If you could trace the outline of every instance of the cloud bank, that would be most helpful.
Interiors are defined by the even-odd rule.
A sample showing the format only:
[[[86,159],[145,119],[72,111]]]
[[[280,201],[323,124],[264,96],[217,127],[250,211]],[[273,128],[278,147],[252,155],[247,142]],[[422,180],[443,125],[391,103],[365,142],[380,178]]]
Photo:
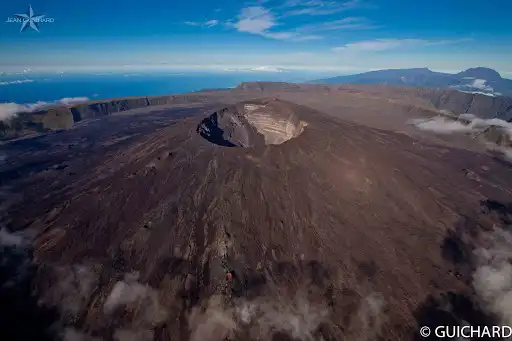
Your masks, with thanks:
[[[323,340],[317,333],[321,324],[330,322],[330,311],[325,301],[312,301],[307,298],[307,293],[299,291],[294,296],[277,300],[270,297],[260,297],[254,300],[238,299],[233,301],[233,305],[225,306],[222,296],[211,296],[206,309],[193,308],[188,320],[191,333],[190,341],[221,341],[236,335],[245,335],[251,339],[270,340],[277,333],[287,334],[292,340],[311,341]],[[357,308],[352,312],[353,318],[349,327],[350,331],[359,336],[361,340],[373,340],[378,338],[383,324],[383,310],[385,302],[380,293],[372,292],[367,295],[363,296]]]
[[[12,102],[10,103],[4,103],[0,104],[0,121],[9,119],[19,113],[26,112],[32,112],[36,111],[53,106],[58,105],[68,105],[81,102],[87,101],[90,99],[87,97],[74,97],[70,98],[64,98],[54,101],[49,102],[41,101],[34,103],[20,104]]]
[[[466,125],[459,121],[451,119],[446,118],[442,116],[438,116],[428,119],[415,119],[410,122],[414,125],[421,130],[433,132],[443,134],[450,134],[456,132],[461,132],[463,133],[468,132],[472,132],[474,129],[471,124]]]
[[[486,310],[500,318],[500,322],[506,325],[512,325],[512,266],[510,262],[512,258],[512,234],[500,228],[496,228],[494,232],[488,235],[486,242],[487,245],[476,250],[475,254],[477,262],[477,268],[473,275],[473,285],[477,294]]]
[[[409,121],[420,130],[432,132],[439,134],[466,133],[470,133],[476,136],[480,134],[487,134],[487,129],[491,127],[498,127],[497,131],[490,133],[486,138],[486,146],[488,150],[494,151],[499,153],[507,160],[512,161],[512,131],[512,123],[497,118],[489,119],[481,119],[472,114],[462,114],[458,116],[458,120],[442,116],[438,116],[427,119],[416,119]],[[508,139],[509,143],[502,141]],[[465,122],[459,121],[464,119]],[[497,135],[493,137],[496,133]]]
[[[153,328],[165,320],[168,312],[160,303],[158,291],[150,286],[138,282],[139,273],[135,272],[126,274],[123,281],[119,281],[115,284],[105,302],[103,308],[105,315],[109,316],[120,310],[133,312],[130,314],[126,314],[122,327],[116,330],[113,336],[114,340],[119,341],[135,340],[142,341],[153,341]]]
[[[99,284],[99,272],[96,267],[89,265],[80,265],[76,264],[68,266],[57,266],[46,269],[47,273],[46,275],[54,279],[48,291],[41,297],[41,301],[50,306],[58,306],[62,314],[68,318],[73,319],[77,317],[86,307],[93,292]]]
[[[321,323],[327,321],[329,311],[323,303],[315,304],[306,300],[302,295],[298,294],[292,302],[285,302],[262,298],[253,301],[237,300],[231,308],[223,305],[221,296],[212,296],[205,311],[198,308],[194,308],[189,318],[189,328],[191,332],[191,341],[201,341],[205,340],[216,341],[221,341],[241,329],[247,330],[254,339],[271,339],[273,334],[277,331],[289,334],[293,339],[304,341],[311,341],[316,340],[313,334]]]
[[[482,119],[470,114],[463,114],[458,117],[468,122],[467,124],[455,119],[442,116],[437,116],[426,119],[417,119],[411,120],[411,123],[421,130],[429,131],[444,134],[448,134],[460,132],[464,133],[473,132],[481,132],[491,126],[498,126],[504,128],[508,135],[512,136],[512,123],[497,118],[489,119]]]

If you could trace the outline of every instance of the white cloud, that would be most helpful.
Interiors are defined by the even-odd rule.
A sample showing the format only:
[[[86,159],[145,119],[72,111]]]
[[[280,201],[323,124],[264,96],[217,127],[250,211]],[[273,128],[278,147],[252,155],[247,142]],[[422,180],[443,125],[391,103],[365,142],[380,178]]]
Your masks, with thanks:
[[[237,19],[239,20],[232,25],[240,32],[250,33],[273,39],[282,40],[291,40],[298,41],[318,39],[319,37],[311,35],[307,35],[303,36],[299,33],[286,31],[274,32],[268,31],[279,24],[275,15],[269,10],[261,6],[255,6],[251,7],[243,8]]]
[[[29,83],[34,82],[34,80],[28,79],[24,79],[22,80],[5,81],[1,81],[0,84],[1,85],[21,84],[25,83]]]
[[[487,85],[486,86],[487,80],[481,79],[476,79],[472,82],[471,86],[475,88],[483,90],[487,90],[492,91],[493,89],[493,88]]]
[[[289,335],[290,339],[305,341],[315,340],[314,336],[318,326],[328,320],[329,311],[324,302],[315,302],[309,301],[304,293],[298,292],[294,298],[289,299],[277,300],[266,297],[260,297],[254,300],[235,299],[232,306],[227,307],[222,304],[222,296],[215,295],[210,298],[205,309],[193,308],[188,319],[188,326],[191,332],[190,341],[216,340],[224,340],[235,332],[249,330],[250,336],[245,339],[271,340],[274,333],[281,332]]]
[[[369,25],[364,18],[347,17],[347,18],[315,24],[310,24],[293,28],[287,30],[275,31],[275,28],[283,24],[278,21],[278,17],[271,10],[261,6],[254,6],[252,7],[243,8],[233,24],[229,24],[241,32],[249,33],[273,39],[281,40],[300,41],[305,41],[321,39],[323,37],[315,33],[335,30],[350,29],[363,29],[374,28],[374,26]]]
[[[62,104],[68,105],[81,102],[87,101],[90,99],[87,97],[74,97],[70,98],[63,98],[57,101],[53,102],[47,102],[51,105]]]
[[[314,16],[329,15],[339,13],[345,11],[363,7],[367,6],[363,1],[359,0],[352,0],[341,3],[337,1],[307,0],[292,0],[285,3],[285,7],[289,7],[294,8],[285,12],[284,16],[310,15]]]
[[[303,35],[299,33],[295,32],[278,32],[276,33],[266,33],[262,35],[266,37],[279,40],[281,40],[302,41],[306,41],[322,39],[322,37],[318,35]]]
[[[272,12],[265,8],[261,6],[255,6],[251,7],[243,8],[241,12],[238,17],[238,21],[233,26],[239,30],[237,31],[263,35],[271,28],[277,25],[275,16]]]
[[[421,39],[378,39],[372,40],[362,41],[346,44],[340,47],[336,47],[332,49],[333,51],[354,52],[373,52],[397,49],[400,48],[423,47],[428,46],[442,45],[455,44],[467,41],[469,39],[445,40],[432,41]]]
[[[24,110],[29,110],[28,108],[23,105],[22,105],[15,103],[3,103],[5,104],[0,104],[0,121],[7,119]]]
[[[363,41],[352,43],[350,43],[340,47],[333,48],[334,51],[357,51],[355,52],[364,51],[382,51],[386,50],[395,49],[404,46],[408,46],[421,44],[424,40],[412,39],[379,39],[375,40]]]
[[[206,22],[205,21],[205,26],[210,27],[216,26],[219,22],[218,20],[210,20]]]
[[[451,86],[451,88],[455,89],[462,92],[480,94],[493,97],[501,95],[501,93],[495,92],[493,87],[487,84],[487,80],[483,79],[478,79],[471,77],[464,77],[465,80],[469,81],[468,83],[455,85]]]
[[[251,69],[252,71],[256,71],[273,72],[283,72],[284,70],[280,68],[273,67],[267,66],[259,66],[261,67],[256,67]]]
[[[493,97],[499,96],[502,94],[500,93],[487,93],[479,91],[474,91],[458,90],[460,92],[474,94],[478,94],[486,96]]]
[[[273,66],[254,66],[256,67],[238,68],[221,68],[222,71],[235,72],[284,72],[288,70],[281,68]]]
[[[418,128],[422,130],[434,132],[442,134],[450,134],[454,132],[470,132],[474,130],[471,124],[467,125],[455,120],[451,120],[440,116],[429,119],[418,119],[412,120],[412,123]]]
[[[210,28],[215,26],[219,24],[219,21],[217,20],[208,20],[204,22],[200,22],[186,21],[184,22],[185,24],[190,26],[205,27]]]
[[[426,119],[415,119],[410,122],[421,130],[431,131],[437,133],[448,134],[456,132],[481,132],[491,126],[498,126],[505,129],[508,135],[512,136],[512,123],[497,118],[489,119],[482,119],[470,114],[463,114],[458,117],[469,122],[465,124],[460,121],[441,116],[438,116]]]
[[[119,310],[122,310],[131,305],[137,307],[136,316],[131,320],[131,324],[123,327],[130,329],[134,328],[137,330],[146,329],[165,320],[167,312],[165,307],[161,306],[159,292],[155,289],[138,281],[139,276],[138,272],[125,274],[124,281],[118,281],[112,289],[104,304],[103,310],[106,315],[112,314]]]
[[[57,266],[53,266],[45,269],[45,273],[51,278],[53,278],[53,285],[44,292],[39,298],[40,302],[47,306],[58,307],[60,312],[68,316],[76,317],[85,309],[93,292],[96,288],[99,282],[99,267],[91,265],[85,265],[73,264],[75,265]]]
[[[61,104],[68,105],[81,102],[87,101],[90,99],[87,97],[75,97],[71,98],[62,98],[62,99],[50,102],[40,101],[33,103],[19,104],[11,102],[12,103],[4,103],[0,104],[0,121],[8,119],[17,114],[23,112],[32,112],[46,108],[52,106]]]
[[[489,312],[496,315],[500,318],[500,322],[508,325],[512,324],[512,290],[511,286],[512,278],[512,266],[510,263],[512,240],[512,235],[507,231],[501,228],[497,227],[492,234],[486,235],[486,246],[475,250],[475,254],[477,263],[477,267],[473,275],[473,285],[478,296],[485,309]]]
[[[347,17],[342,19],[332,21],[328,21],[317,24],[309,24],[300,27],[296,30],[301,32],[312,31],[316,32],[338,30],[355,30],[370,29],[378,27],[367,23],[367,19],[359,17]]]

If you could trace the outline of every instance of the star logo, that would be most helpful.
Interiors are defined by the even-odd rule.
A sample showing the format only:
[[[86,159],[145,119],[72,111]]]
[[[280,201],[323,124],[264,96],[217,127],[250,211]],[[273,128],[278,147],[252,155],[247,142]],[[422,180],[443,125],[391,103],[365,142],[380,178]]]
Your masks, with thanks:
[[[20,32],[23,32],[28,26],[37,32],[39,32],[38,22],[39,23],[45,16],[46,15],[34,15],[34,12],[31,6],[32,5],[29,5],[29,9],[27,14],[16,14],[16,18],[17,17],[23,20]]]

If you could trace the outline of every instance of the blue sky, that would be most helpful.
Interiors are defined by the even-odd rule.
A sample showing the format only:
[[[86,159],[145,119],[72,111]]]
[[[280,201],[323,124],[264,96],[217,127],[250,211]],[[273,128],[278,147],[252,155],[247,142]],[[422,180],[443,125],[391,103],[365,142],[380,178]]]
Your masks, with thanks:
[[[57,0],[31,0],[31,4],[35,14],[53,18],[53,22],[39,23],[40,33],[29,28],[20,33],[20,23],[5,22],[15,14],[26,13],[29,3],[13,2],[2,3],[0,11],[0,71],[26,69],[55,71],[113,69],[208,69],[229,70],[257,68],[271,70],[278,68],[313,70],[332,70],[338,74],[360,72],[383,68],[428,67],[434,70],[453,72],[476,66],[489,66],[512,79],[512,0],[491,0],[487,2],[470,0],[432,0],[428,1],[376,0],[321,1],[315,0],[188,1],[156,0],[114,2],[106,0],[71,1]]]

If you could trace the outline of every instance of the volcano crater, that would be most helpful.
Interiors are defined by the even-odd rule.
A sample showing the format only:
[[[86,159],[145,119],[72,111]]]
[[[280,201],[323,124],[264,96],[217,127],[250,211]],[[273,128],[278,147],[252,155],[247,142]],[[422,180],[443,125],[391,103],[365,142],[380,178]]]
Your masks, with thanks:
[[[214,144],[227,147],[235,147],[248,148],[267,145],[278,145],[297,137],[302,133],[307,125],[307,123],[300,120],[290,108],[284,105],[277,100],[254,103],[245,102],[221,109],[212,113],[207,117],[201,121],[197,128],[197,132],[205,139]]]

